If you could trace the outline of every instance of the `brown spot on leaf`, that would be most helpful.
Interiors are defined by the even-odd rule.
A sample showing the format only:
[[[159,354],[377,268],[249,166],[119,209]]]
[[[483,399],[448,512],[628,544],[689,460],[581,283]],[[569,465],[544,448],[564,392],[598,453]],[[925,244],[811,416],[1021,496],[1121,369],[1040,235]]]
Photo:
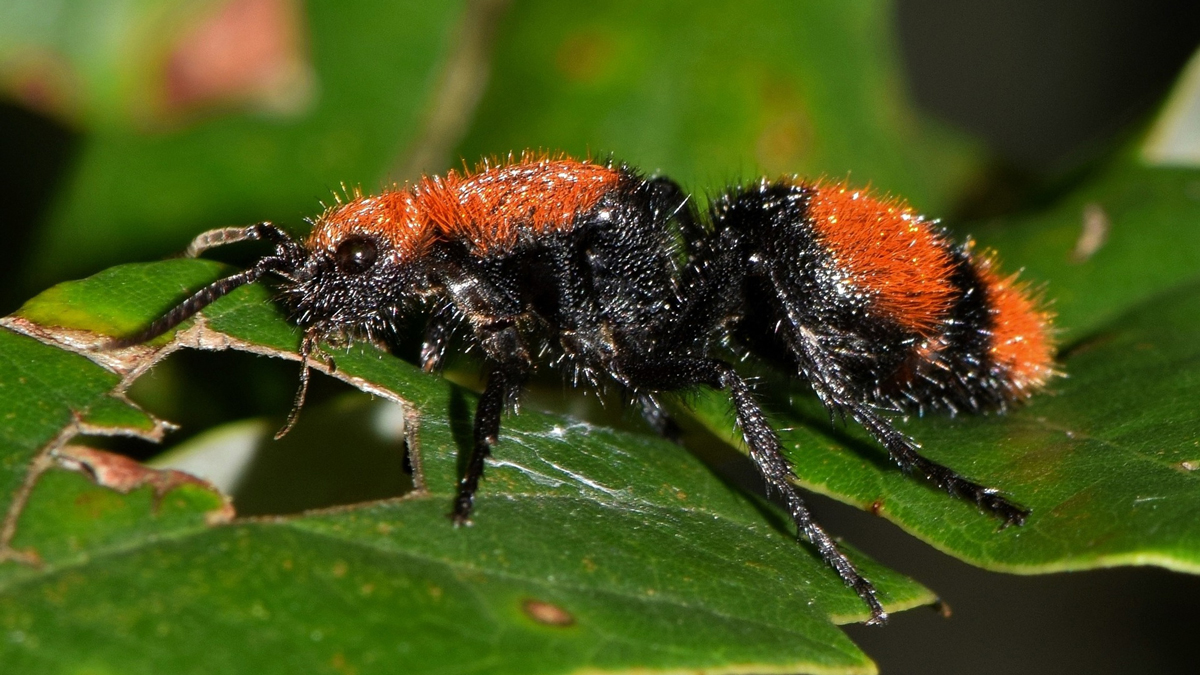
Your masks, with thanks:
[[[1111,227],[1111,223],[1106,211],[1098,203],[1090,202],[1083,207],[1081,231],[1071,255],[1072,262],[1079,263],[1085,262],[1101,249],[1106,242]]]
[[[336,671],[345,675],[356,675],[359,671],[357,667],[347,662],[345,655],[341,652],[337,652],[330,658],[330,666]]]
[[[533,620],[544,625],[566,627],[574,625],[575,621],[573,615],[561,607],[552,603],[533,599],[527,599],[522,602],[522,609]]]

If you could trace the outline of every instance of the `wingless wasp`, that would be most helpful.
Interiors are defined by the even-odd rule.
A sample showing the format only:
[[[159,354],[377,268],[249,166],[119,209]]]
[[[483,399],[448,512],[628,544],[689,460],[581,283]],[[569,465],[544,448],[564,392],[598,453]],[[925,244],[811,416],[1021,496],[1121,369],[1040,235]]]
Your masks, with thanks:
[[[779,492],[799,532],[870,608],[872,624],[887,619],[874,589],[815,521],[791,481],[792,469],[749,384],[728,359],[748,354],[779,362],[810,384],[826,407],[863,425],[899,466],[997,516],[1005,524],[1022,524],[1030,512],[999,493],[922,456],[914,442],[894,427],[888,411],[1000,411],[1039,389],[1054,372],[1049,317],[1024,285],[1000,272],[992,256],[952,242],[942,230],[898,200],[881,199],[839,184],[785,178],[732,186],[716,196],[703,217],[678,185],[663,177],[647,178],[625,165],[529,153],[371,196],[356,195],[325,210],[303,242],[269,223],[210,231],[197,237],[187,253],[245,240],[266,240],[275,248],[249,268],[204,287],[142,331],[115,344],[134,345],[165,332],[240,285],[274,275],[280,300],[302,329],[302,382],[289,426],[304,397],[310,356],[319,341],[390,337],[400,317],[422,310],[430,316],[420,359],[426,371],[438,370],[455,328],[483,355],[487,380],[474,417],[474,445],[451,511],[456,524],[468,523],[486,459],[498,441],[501,417],[539,362],[559,366],[575,381],[616,383],[640,404],[649,423],[668,436],[675,428],[658,395],[706,386],[728,392],[749,454],[771,490]]]

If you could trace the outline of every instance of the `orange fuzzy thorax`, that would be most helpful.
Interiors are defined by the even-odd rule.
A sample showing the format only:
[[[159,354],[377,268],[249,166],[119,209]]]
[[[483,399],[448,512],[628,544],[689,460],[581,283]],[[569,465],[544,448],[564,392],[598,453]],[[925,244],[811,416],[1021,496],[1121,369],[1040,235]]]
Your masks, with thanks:
[[[484,163],[467,172],[449,171],[445,176],[422,178],[416,185],[370,197],[360,197],[332,209],[321,218],[306,244],[310,250],[332,250],[350,233],[374,235],[389,243],[393,254],[407,261],[419,256],[436,241],[460,241],[468,243],[473,251],[480,255],[511,248],[523,232],[533,235],[570,229],[578,215],[589,210],[616,185],[621,175],[616,168],[572,159],[525,154],[502,164]]]
[[[833,257],[835,265],[849,276],[849,284],[872,297],[872,308],[913,332],[928,338],[937,332],[957,292],[951,282],[952,261],[945,241],[931,225],[901,200],[878,200],[864,191],[850,189],[843,185],[812,185],[808,214],[818,240]]]

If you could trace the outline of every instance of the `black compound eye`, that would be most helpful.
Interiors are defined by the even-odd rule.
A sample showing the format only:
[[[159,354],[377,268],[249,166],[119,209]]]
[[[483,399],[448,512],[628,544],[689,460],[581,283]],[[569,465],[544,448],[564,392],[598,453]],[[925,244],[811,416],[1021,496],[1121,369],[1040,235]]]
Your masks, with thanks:
[[[342,241],[335,250],[334,259],[338,270],[346,274],[357,275],[369,269],[375,262],[378,256],[378,249],[376,243],[370,238],[362,236],[351,236]]]

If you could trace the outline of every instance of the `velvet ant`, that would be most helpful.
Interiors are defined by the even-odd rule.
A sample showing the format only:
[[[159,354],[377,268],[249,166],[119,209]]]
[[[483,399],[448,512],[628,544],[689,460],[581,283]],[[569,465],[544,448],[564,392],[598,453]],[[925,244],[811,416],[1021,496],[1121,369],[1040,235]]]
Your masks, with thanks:
[[[420,358],[425,371],[437,371],[455,328],[464,328],[467,342],[482,352],[488,375],[475,415],[473,448],[451,511],[456,524],[467,524],[486,459],[499,439],[501,413],[515,401],[538,360],[596,386],[613,380],[638,402],[650,424],[667,437],[678,431],[658,398],[661,393],[706,386],[728,392],[752,460],[771,489],[781,494],[797,529],[869,607],[873,624],[887,619],[874,589],[809,514],[776,434],[748,384],[726,357],[750,354],[779,362],[808,382],[828,409],[862,424],[900,467],[1012,524],[1023,524],[1029,509],[920,455],[917,444],[895,428],[886,413],[935,409],[971,412],[998,410],[1028,397],[1054,375],[1049,316],[1023,284],[999,272],[992,256],[952,242],[942,230],[898,200],[884,200],[839,184],[784,178],[735,186],[716,196],[703,217],[679,185],[664,177],[645,177],[626,165],[526,153],[374,196],[357,195],[324,211],[303,243],[270,223],[208,231],[195,239],[187,255],[242,240],[265,240],[275,247],[248,269],[212,283],[118,346],[141,343],[172,328],[233,289],[273,273],[281,301],[302,328],[302,382],[289,426],[303,401],[310,355],[319,341],[389,337],[400,317],[422,308],[430,315]]]

